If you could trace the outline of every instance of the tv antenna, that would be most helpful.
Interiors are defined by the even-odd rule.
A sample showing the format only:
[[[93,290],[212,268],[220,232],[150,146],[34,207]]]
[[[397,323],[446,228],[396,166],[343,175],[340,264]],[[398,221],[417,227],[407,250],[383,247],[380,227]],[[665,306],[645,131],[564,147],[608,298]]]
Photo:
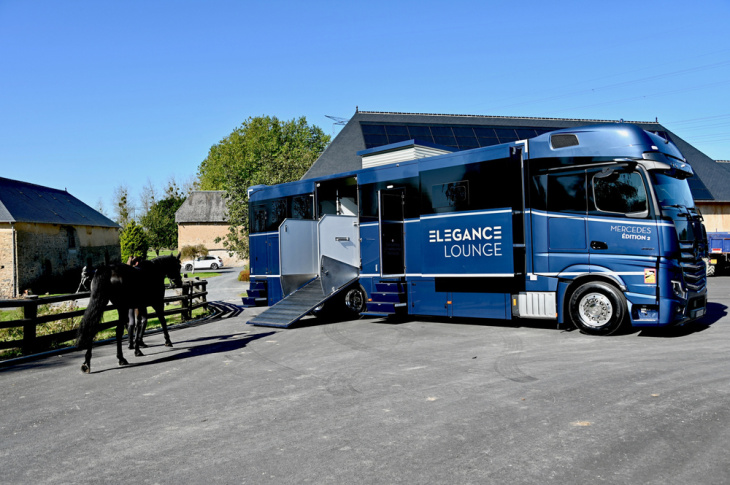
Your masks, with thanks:
[[[345,118],[329,115],[324,115],[329,119],[333,120],[332,135],[334,138],[335,134],[335,126],[343,126],[347,124],[349,120]]]

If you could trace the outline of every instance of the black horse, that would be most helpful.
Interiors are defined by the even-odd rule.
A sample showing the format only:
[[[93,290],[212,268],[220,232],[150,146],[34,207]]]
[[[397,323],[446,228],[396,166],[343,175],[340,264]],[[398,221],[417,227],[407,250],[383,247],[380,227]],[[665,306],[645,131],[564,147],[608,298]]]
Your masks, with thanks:
[[[124,264],[115,264],[97,269],[91,284],[91,294],[89,304],[80,323],[76,347],[80,349],[86,348],[85,360],[81,367],[82,372],[89,373],[93,339],[98,330],[97,326],[109,301],[117,308],[119,320],[116,330],[117,356],[120,367],[128,364],[122,353],[122,336],[127,325],[129,309],[136,309],[141,318],[136,318],[135,341],[135,356],[143,355],[139,348],[146,324],[147,307],[151,306],[155,311],[162,325],[166,346],[172,347],[164,314],[164,299],[165,289],[164,280],[166,275],[174,286],[182,287],[179,256],[162,256],[149,261],[143,261],[137,268]]]

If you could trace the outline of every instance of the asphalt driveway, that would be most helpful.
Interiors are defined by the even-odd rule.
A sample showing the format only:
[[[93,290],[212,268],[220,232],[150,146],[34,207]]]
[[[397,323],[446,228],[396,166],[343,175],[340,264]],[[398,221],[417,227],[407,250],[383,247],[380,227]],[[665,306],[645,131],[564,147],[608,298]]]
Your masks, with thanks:
[[[208,286],[213,300],[219,287],[225,315],[172,331],[173,348],[163,347],[162,335],[151,335],[145,357],[126,355],[132,366],[117,367],[113,344],[95,347],[91,375],[80,373],[81,352],[52,356],[0,369],[0,483],[423,483],[604,483],[647,484],[726,483],[730,480],[730,380],[728,376],[730,345],[730,277],[711,278],[709,314],[702,323],[669,332],[635,332],[613,337],[590,337],[540,321],[517,322],[418,320],[395,323],[373,318],[324,324],[309,318],[298,328],[286,330],[253,327],[245,323],[256,310],[237,311],[239,283],[223,279]]]

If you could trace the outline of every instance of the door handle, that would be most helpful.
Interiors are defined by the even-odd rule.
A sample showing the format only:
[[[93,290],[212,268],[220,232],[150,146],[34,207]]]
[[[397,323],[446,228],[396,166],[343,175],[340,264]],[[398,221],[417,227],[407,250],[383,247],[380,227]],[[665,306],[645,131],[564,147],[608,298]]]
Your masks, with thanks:
[[[606,243],[601,241],[591,241],[590,246],[592,249],[597,250],[604,250],[608,249],[608,247]]]

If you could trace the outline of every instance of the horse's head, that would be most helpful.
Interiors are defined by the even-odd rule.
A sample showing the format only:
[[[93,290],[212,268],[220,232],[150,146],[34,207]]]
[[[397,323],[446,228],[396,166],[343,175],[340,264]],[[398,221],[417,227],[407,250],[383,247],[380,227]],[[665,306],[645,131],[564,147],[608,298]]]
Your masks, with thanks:
[[[180,272],[181,270],[180,257],[179,253],[177,257],[170,257],[170,262],[166,266],[166,274],[168,278],[173,286],[178,288],[182,287],[182,278]]]

